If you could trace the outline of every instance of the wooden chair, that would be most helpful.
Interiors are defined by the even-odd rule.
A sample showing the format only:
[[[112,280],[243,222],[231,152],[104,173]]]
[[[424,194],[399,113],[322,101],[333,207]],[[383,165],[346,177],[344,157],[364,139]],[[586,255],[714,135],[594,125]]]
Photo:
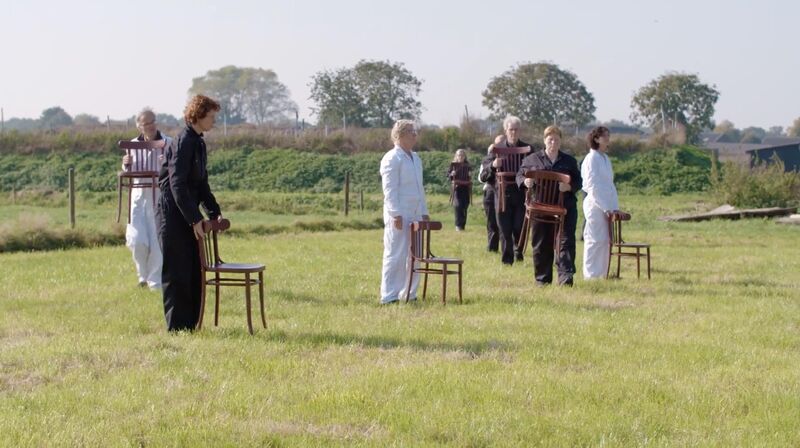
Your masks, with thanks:
[[[498,198],[499,212],[505,212],[505,190],[508,185],[516,185],[516,177],[523,159],[531,152],[531,148],[528,146],[525,147],[512,147],[508,148],[502,147],[493,147],[492,152],[497,158],[501,160],[501,166],[497,169],[495,174],[496,184],[495,183]]]
[[[410,253],[410,260],[412,268],[409,275],[406,291],[405,301],[408,302],[414,273],[424,274],[423,291],[423,299],[426,298],[428,274],[435,274],[442,275],[442,303],[446,305],[447,275],[458,274],[458,293],[459,303],[463,303],[462,296],[462,270],[463,260],[454,258],[446,258],[434,256],[430,249],[430,235],[432,230],[442,230],[442,223],[437,221],[420,221],[411,223],[410,230],[411,234]],[[441,269],[430,267],[431,263],[441,265]],[[450,265],[456,265],[459,270],[450,270]],[[420,263],[420,267],[416,267],[416,263]]]
[[[637,264],[637,278],[640,278],[640,262],[641,258],[646,257],[647,265],[647,278],[651,279],[650,244],[642,243],[628,243],[623,240],[622,235],[622,222],[631,220],[631,215],[627,213],[619,211],[606,212],[606,216],[608,220],[610,242],[609,247],[609,260],[607,274],[608,279],[611,267],[611,257],[617,256],[617,269],[616,278],[620,277],[621,257],[635,257]],[[646,253],[641,253],[643,248]],[[626,253],[625,249],[631,249]],[[616,252],[613,251],[616,247]]]
[[[469,194],[468,199],[468,203],[471,203],[472,195],[472,183],[470,175],[470,170],[471,168],[469,164],[465,162],[451,162],[449,172],[455,173],[453,174],[451,181],[450,204],[452,205],[454,201],[456,188],[461,187],[467,187]]]
[[[126,155],[131,158],[131,163],[118,173],[118,207],[116,221],[120,222],[123,189],[128,189],[128,223],[130,223],[130,214],[132,202],[132,193],[134,188],[152,188],[153,206],[156,207],[156,191],[158,187],[158,180],[160,165],[159,160],[164,153],[165,140],[149,141],[121,141],[117,142],[119,148],[124,150]]]
[[[557,228],[554,237],[554,250],[557,254],[560,249],[560,238],[563,231],[564,223],[567,212],[563,204],[564,200],[564,193],[559,190],[559,183],[563,182],[568,184],[572,181],[569,175],[553,171],[539,170],[532,170],[524,173],[525,177],[533,180],[534,186],[528,189],[526,196],[526,209],[519,241],[517,248],[520,253],[525,253],[527,239],[532,227],[533,222],[549,224],[555,224]]]
[[[247,313],[247,320],[249,332],[253,334],[251,311],[251,287],[258,285],[259,296],[262,325],[266,328],[266,323],[264,307],[263,272],[266,267],[262,264],[247,264],[223,262],[219,255],[217,236],[218,232],[230,228],[230,220],[224,219],[220,221],[214,220],[203,221],[204,237],[198,241],[201,261],[201,310],[197,328],[201,329],[205,309],[206,287],[210,285],[215,286],[215,310],[214,325],[218,326],[220,293],[220,286],[240,286],[245,288],[245,297]],[[214,273],[213,277],[209,278],[206,273]],[[257,273],[257,279],[251,276]]]

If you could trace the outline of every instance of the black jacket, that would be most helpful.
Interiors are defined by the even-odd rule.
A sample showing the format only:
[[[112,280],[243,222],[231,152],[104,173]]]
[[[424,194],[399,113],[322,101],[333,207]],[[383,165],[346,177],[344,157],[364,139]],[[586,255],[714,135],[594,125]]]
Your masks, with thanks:
[[[576,159],[570,155],[563,152],[559,151],[555,161],[551,161],[543,149],[528,156],[523,160],[517,175],[517,185],[524,191],[525,172],[532,170],[548,170],[566,174],[571,177],[571,191],[564,193],[564,206],[569,209],[577,207],[576,194],[582,187],[582,180],[580,171]]]
[[[201,134],[197,133],[192,127],[187,125],[172,143],[166,153],[166,159],[161,168],[159,176],[159,186],[165,200],[175,202],[188,226],[203,220],[199,207],[202,205],[209,219],[216,219],[221,213],[220,208],[208,185],[207,159],[206,146]]]

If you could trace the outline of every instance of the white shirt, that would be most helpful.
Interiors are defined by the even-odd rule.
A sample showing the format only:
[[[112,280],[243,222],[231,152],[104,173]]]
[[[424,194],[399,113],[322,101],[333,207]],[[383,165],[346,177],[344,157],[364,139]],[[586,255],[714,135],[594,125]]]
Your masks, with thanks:
[[[592,206],[597,207],[604,211],[616,210],[619,208],[617,191],[614,184],[613,172],[610,160],[607,155],[596,150],[592,149],[582,162],[581,167],[581,176],[583,180],[583,184],[582,189],[588,194],[583,203]]]
[[[388,151],[381,160],[380,167],[384,197],[384,222],[388,223],[395,217],[400,216],[411,218],[428,214],[423,185],[422,162],[418,155],[413,151],[410,156],[400,146],[395,146],[392,150]]]

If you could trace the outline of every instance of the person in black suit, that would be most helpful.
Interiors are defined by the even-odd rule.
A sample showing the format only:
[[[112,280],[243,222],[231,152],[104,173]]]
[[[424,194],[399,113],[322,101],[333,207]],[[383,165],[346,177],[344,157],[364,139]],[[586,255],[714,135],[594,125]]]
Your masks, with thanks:
[[[559,253],[554,255],[554,241],[556,225],[534,222],[532,226],[532,239],[534,272],[536,284],[542,286],[553,282],[553,262],[555,257],[558,273],[558,284],[564,286],[572,286],[575,272],[575,261],[576,247],[575,236],[578,213],[576,194],[582,187],[582,178],[576,159],[570,155],[560,150],[562,133],[558,126],[548,126],[544,132],[545,150],[529,155],[523,160],[517,175],[517,182],[524,196],[526,189],[533,188],[533,179],[524,177],[525,172],[536,170],[548,170],[570,175],[570,184],[559,183],[559,191],[564,193],[564,207],[567,211],[559,244]]]
[[[203,237],[201,206],[210,219],[222,219],[220,207],[210,189],[208,181],[206,146],[202,134],[213,128],[217,112],[221,109],[219,103],[203,95],[195,95],[188,103],[184,111],[185,127],[169,147],[159,175],[159,185],[161,192],[157,212],[158,235],[163,254],[162,279],[164,310],[168,331],[192,330],[196,327],[201,313],[201,277],[199,252],[197,240]]]

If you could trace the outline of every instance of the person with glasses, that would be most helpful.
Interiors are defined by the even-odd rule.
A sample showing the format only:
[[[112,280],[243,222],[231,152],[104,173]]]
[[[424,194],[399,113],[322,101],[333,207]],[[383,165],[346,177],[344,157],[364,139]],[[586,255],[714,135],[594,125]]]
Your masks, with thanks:
[[[152,290],[161,290],[162,253],[158,243],[153,198],[151,187],[142,187],[132,189],[129,223],[126,227],[126,246],[131,250],[137,274],[139,287],[148,287]],[[166,145],[170,144],[172,139],[161,132],[157,127],[155,114],[150,108],[145,108],[136,115],[136,124],[140,135],[131,141],[157,141],[164,140]],[[138,162],[142,162],[146,166],[158,166],[164,161],[163,150],[150,150],[142,153],[136,152],[122,157],[122,171],[128,171]],[[146,179],[133,179],[136,184],[149,183]],[[134,160],[138,155],[148,160],[142,161]]]
[[[163,253],[162,281],[165,318],[169,331],[194,330],[199,320],[201,309],[201,265],[198,242],[204,235],[202,207],[209,219],[222,220],[221,209],[208,184],[207,152],[203,134],[213,128],[220,105],[217,101],[202,95],[195,95],[189,101],[184,111],[185,127],[166,151],[166,160],[159,173],[159,184],[161,192],[157,214],[158,235]]]
[[[521,131],[521,120],[514,116],[509,116],[503,121],[504,134],[497,137],[494,143],[489,148],[489,154],[483,161],[479,176],[479,180],[494,187],[495,195],[495,207],[496,219],[499,230],[502,256],[501,260],[504,265],[513,265],[514,261],[523,261],[521,248],[516,248],[516,242],[519,241],[525,212],[524,194],[515,183],[505,187],[505,210],[500,209],[499,190],[496,185],[496,178],[495,174],[501,166],[501,159],[497,158],[491,150],[495,147],[531,147],[519,138]]]
[[[409,262],[410,236],[410,226],[412,222],[429,219],[423,183],[422,163],[417,153],[412,151],[417,141],[417,131],[412,120],[399,120],[394,125],[390,134],[395,146],[384,155],[380,164],[380,172],[384,197],[383,209],[384,227],[384,243],[380,300],[381,304],[397,303],[401,297],[405,297],[408,277],[411,269]],[[415,275],[410,286],[409,300],[416,300],[419,276]]]

